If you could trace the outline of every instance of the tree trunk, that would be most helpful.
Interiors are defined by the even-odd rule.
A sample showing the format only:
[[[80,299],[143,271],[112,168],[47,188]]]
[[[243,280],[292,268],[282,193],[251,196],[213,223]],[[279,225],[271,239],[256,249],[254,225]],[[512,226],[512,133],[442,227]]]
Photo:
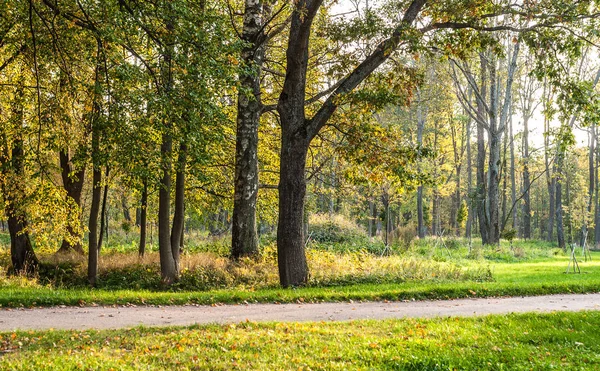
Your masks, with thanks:
[[[549,198],[548,197],[549,203],[549,211],[547,225],[547,235],[546,240],[550,242],[554,241],[554,235],[553,231],[554,227],[554,223],[556,212],[556,184],[556,180],[553,175],[552,178],[548,186]]]
[[[423,110],[420,92],[417,88],[417,96],[419,100],[417,106],[417,144],[419,151],[423,144],[423,137],[424,129],[426,121],[426,114]],[[422,184],[418,186],[417,193],[417,205],[418,233],[418,238],[424,238],[426,234],[426,227],[424,222],[423,207],[423,194],[424,188]]]
[[[92,197],[88,227],[89,231],[88,242],[88,281],[91,286],[96,286],[97,281],[98,261],[99,252],[98,245],[98,217],[100,208],[101,194],[101,183],[102,179],[101,170],[98,165],[94,165],[93,172],[93,182]],[[93,138],[92,139],[93,143],[98,141],[97,135],[93,134]],[[97,148],[97,144],[92,146]],[[102,234],[102,230],[100,230],[100,235]]]
[[[510,124],[509,130],[510,146],[510,168],[511,188],[512,222],[512,227],[514,230],[518,230],[517,210],[518,210],[516,206],[517,202],[516,185],[515,162],[515,153],[513,127],[512,116],[512,112],[509,120]]]
[[[297,286],[306,284],[308,280],[308,268],[304,250],[303,221],[304,201],[306,189],[306,182],[304,173],[308,148],[308,140],[299,136],[291,136],[283,126],[282,129],[282,144],[281,151],[279,195],[279,216],[277,234],[277,245],[280,282],[283,287]]]
[[[121,195],[121,205],[123,213],[124,220],[128,223],[132,222],[131,214],[130,213],[129,206],[127,203],[127,199],[126,194],[124,189]]]
[[[71,198],[77,207],[77,213],[80,213],[81,205],[81,198],[84,181],[85,169],[84,165],[76,171],[72,163],[72,158],[69,154],[69,149],[59,151],[59,157],[63,186],[67,194],[67,198]],[[73,243],[65,239],[63,239],[61,246],[58,251],[58,253],[66,253],[72,251],[74,251],[83,256],[84,252],[82,245],[81,238],[71,225],[67,225],[67,232],[70,236],[70,241],[77,241]]]
[[[144,179],[143,184],[143,189],[141,198],[140,217],[140,229],[139,252],[138,250],[139,256],[144,256],[146,247],[146,239],[147,217],[147,200],[148,196],[147,181],[148,180]]]
[[[477,194],[476,200],[477,212],[477,217],[483,246],[490,243],[488,230],[488,220],[486,216],[486,205],[485,201],[486,197],[485,167],[486,151],[484,132],[485,129],[482,123],[485,121],[485,105],[484,101],[486,96],[487,75],[485,66],[486,64],[486,57],[482,54],[480,54],[481,75],[480,80],[480,94],[476,100],[478,121],[477,119],[477,169],[476,176]]]
[[[472,121],[470,118],[467,123],[466,134],[466,141],[467,163],[467,217],[465,231],[465,237],[470,238],[472,234],[473,217],[472,182],[472,158],[471,143],[472,125]]]
[[[596,145],[595,163],[594,182],[595,186],[594,193],[594,243],[595,248],[598,249],[600,246],[600,210],[599,187],[599,174],[598,168],[600,164],[600,157],[598,154],[599,148],[600,146]],[[598,131],[597,126],[594,126],[594,130],[593,134],[595,138],[595,142],[598,143]]]
[[[553,241],[554,217],[556,212],[555,209],[555,194],[556,182],[553,174],[556,164],[551,167],[550,164],[550,120],[546,115],[544,118],[544,154],[546,178],[549,200],[548,204],[549,208],[548,218],[546,230],[547,234],[545,239],[550,242]],[[551,90],[548,86],[547,82],[544,82],[542,98],[543,108],[545,111],[549,109],[549,106],[552,99],[552,95]]]
[[[170,231],[171,227],[170,223],[171,181],[171,170],[172,138],[170,134],[163,134],[161,147],[162,161],[162,169],[163,175],[160,182],[159,197],[158,224],[159,253],[160,257],[161,275],[163,282],[168,285],[174,282],[178,276],[178,268],[175,260],[173,256]]]
[[[439,192],[437,189],[433,191],[433,196],[432,219],[432,233],[434,236],[438,236],[442,234],[441,225],[441,218],[440,201],[440,197]]]
[[[234,204],[232,222],[232,241],[231,256],[234,260],[245,256],[257,256],[259,244],[256,222],[256,208],[259,185],[258,162],[258,131],[261,114],[261,74],[265,51],[264,38],[264,23],[270,12],[270,7],[261,0],[246,0],[242,36],[242,40],[246,43],[241,52],[244,67],[239,70],[240,87],[238,95],[238,113],[237,118],[234,196]]]
[[[102,204],[100,214],[100,224],[99,237],[97,247],[98,252],[100,252],[102,248],[104,237],[108,238],[108,222],[107,207],[108,189],[109,191],[108,182],[108,178],[110,169],[109,166],[106,166],[105,173],[105,182],[102,199]]]
[[[507,209],[508,195],[507,191],[508,187],[508,178],[509,172],[507,171],[508,155],[508,140],[503,140],[503,150],[501,162],[502,186],[502,195],[501,208],[502,212],[500,228],[501,233],[505,224],[504,221],[507,220]],[[505,129],[504,137],[508,139],[508,133],[507,135],[508,126]]]
[[[169,110],[168,103],[171,99],[173,85],[172,66],[172,59],[174,51],[173,38],[174,23],[172,14],[167,14],[165,18],[165,38],[169,41],[164,47],[162,51],[161,72],[162,81],[161,90],[165,112],[164,127],[164,131],[161,138],[161,166],[162,176],[160,181],[159,196],[158,225],[159,253],[160,258],[161,276],[162,280],[165,285],[170,285],[178,278],[179,272],[179,268],[173,254],[173,248],[171,244],[171,225],[170,221],[171,199],[171,192],[172,180],[171,180],[173,144],[173,119]],[[166,11],[171,12],[171,9],[169,2]]]
[[[0,179],[4,198],[4,208],[7,220],[11,244],[11,261],[13,270],[17,274],[27,274],[36,272],[39,262],[33,250],[27,228],[27,221],[26,216],[21,204],[25,196],[23,187],[24,183],[24,152],[23,148],[24,144],[22,138],[18,137],[13,139],[12,145],[10,151],[12,156],[9,156],[9,150],[6,145],[0,155],[0,168],[4,179]],[[21,123],[23,115],[22,107],[18,106],[16,113],[16,121]]]
[[[418,228],[418,237],[423,239],[426,235],[426,227],[424,222],[423,207],[423,187],[424,186],[420,185],[417,190],[417,206]]]
[[[588,199],[587,212],[589,216],[592,211],[592,206],[594,202],[595,176],[596,169],[595,168],[595,123],[592,124],[588,133],[589,142],[588,165],[589,180],[588,185]],[[582,227],[582,231],[581,236],[580,245],[583,246],[588,233],[587,217]]]
[[[522,231],[523,229],[522,237],[525,239],[531,239],[531,213],[530,190],[529,158],[529,148],[528,139],[529,131],[528,126],[529,116],[524,114],[523,121],[524,128],[523,131],[523,141],[522,145],[523,149],[523,205],[522,212],[523,220]]]
[[[184,207],[185,203],[185,178],[187,147],[184,141],[181,141],[179,151],[176,175],[175,196],[175,206],[171,234],[171,246],[173,259],[176,267],[179,267],[180,255],[180,246],[183,232],[185,213]]]
[[[555,184],[556,192],[555,197],[556,207],[555,205],[556,221],[556,228],[558,244],[560,248],[566,251],[566,247],[564,233],[564,229],[562,207],[562,182],[561,177],[562,165],[561,163],[557,169],[558,175]],[[559,161],[562,162],[562,160]]]
[[[97,280],[99,250],[98,235],[98,217],[100,205],[101,191],[101,184],[102,178],[100,156],[100,142],[103,129],[100,122],[101,108],[100,83],[104,70],[102,62],[101,64],[102,42],[97,38],[97,56],[95,76],[95,92],[93,100],[93,106],[90,118],[91,136],[91,156],[93,169],[92,190],[92,200],[90,208],[90,215],[88,223],[89,232],[88,241],[88,281],[91,286],[96,286]]]

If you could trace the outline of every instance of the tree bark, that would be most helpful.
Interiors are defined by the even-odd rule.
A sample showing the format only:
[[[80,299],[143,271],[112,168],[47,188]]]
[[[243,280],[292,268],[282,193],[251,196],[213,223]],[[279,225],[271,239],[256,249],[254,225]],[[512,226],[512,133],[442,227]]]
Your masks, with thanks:
[[[161,154],[162,152],[162,169],[163,175],[160,182],[159,197],[158,226],[159,252],[160,257],[161,275],[163,282],[168,285],[174,282],[178,276],[178,268],[175,260],[173,256],[170,231],[171,227],[170,219],[171,187],[171,170],[172,138],[170,134],[166,133],[162,135]]]
[[[260,97],[261,91],[261,85],[260,81],[265,52],[264,37],[264,23],[270,12],[270,6],[260,0],[246,0],[242,34],[242,40],[246,43],[241,52],[244,67],[239,72],[240,87],[238,95],[238,106],[236,140],[236,155],[234,191],[234,204],[232,220],[232,241],[231,256],[234,260],[245,256],[257,256],[259,244],[256,222],[256,208],[259,185],[258,162],[258,135],[262,106]]]
[[[594,201],[595,177],[595,171],[596,173],[595,164],[595,123],[592,124],[588,133],[589,142],[588,165],[589,178],[588,187],[588,202],[587,209],[588,215],[592,213],[593,208],[592,208]],[[587,217],[582,227],[582,231],[581,235],[580,246],[583,246],[588,233]]]
[[[98,232],[98,217],[100,205],[102,176],[101,172],[100,149],[100,142],[103,129],[100,122],[100,116],[102,111],[101,104],[101,82],[102,75],[106,72],[101,61],[101,55],[103,46],[100,40],[96,38],[97,46],[97,55],[95,75],[95,86],[93,100],[92,111],[90,116],[91,140],[91,155],[93,171],[92,188],[92,200],[90,208],[90,215],[88,223],[89,232],[88,241],[88,281],[91,286],[96,286],[97,282],[99,246]],[[102,229],[99,233],[102,234]]]
[[[595,184],[594,195],[594,245],[597,250],[600,245],[600,218],[599,179],[598,170],[600,163],[600,157],[598,152],[600,146],[596,145],[595,162],[594,183]],[[594,130],[593,135],[595,138],[595,142],[598,143],[598,131],[597,126],[594,126]]]
[[[485,56],[480,52],[480,62],[481,70],[479,94],[476,100],[477,112],[477,168],[476,175],[477,195],[476,199],[478,223],[483,246],[490,243],[489,236],[488,219],[486,215],[486,193],[485,170],[486,148],[485,143],[483,122],[485,121],[485,105],[484,101],[487,94],[487,72]]]
[[[139,251],[138,249],[139,256],[144,256],[146,247],[146,240],[147,218],[147,206],[148,192],[147,181],[148,180],[144,179],[143,184],[143,189],[141,198],[140,217],[140,230]]]
[[[377,228],[377,213],[376,204],[374,200],[370,199],[369,202],[369,235],[370,237],[374,237],[376,236]]]
[[[24,169],[24,142],[20,136],[13,139],[10,150],[11,155],[9,157],[9,147],[5,137],[4,139],[4,149],[0,154],[0,167],[3,177],[1,184],[5,203],[4,208],[7,220],[11,244],[11,261],[13,270],[17,274],[29,274],[36,271],[39,263],[32,246],[27,228],[27,222],[26,215],[21,205],[25,196],[23,187]],[[20,123],[23,117],[22,107],[17,103],[16,121]]]
[[[426,227],[424,222],[423,207],[423,187],[421,184],[417,189],[417,207],[418,229],[418,237],[423,239],[426,235]]]
[[[161,276],[162,280],[165,285],[170,285],[178,278],[179,272],[179,268],[173,254],[173,248],[171,244],[171,226],[170,219],[172,178],[171,180],[173,144],[173,121],[170,116],[168,104],[172,98],[173,83],[172,68],[172,62],[174,50],[173,41],[174,20],[172,14],[166,14],[165,20],[165,45],[162,50],[161,73],[162,83],[160,92],[162,96],[163,100],[165,116],[164,121],[164,131],[161,137],[161,166],[162,176],[160,181],[159,196],[158,225],[159,253],[160,258]],[[166,10],[169,13],[172,11],[169,3]]]
[[[566,247],[564,233],[564,229],[562,207],[562,163],[563,161],[562,156],[559,155],[557,162],[558,163],[557,167],[555,187],[555,199],[556,227],[557,239],[559,247],[565,251],[566,251]]]
[[[512,112],[509,119],[510,127],[509,126],[510,149],[510,168],[511,188],[512,222],[512,227],[514,230],[518,230],[517,207],[515,207],[517,202],[516,185],[515,162],[515,153],[513,129]]]
[[[472,158],[471,143],[472,125],[472,121],[470,117],[467,123],[466,134],[466,141],[467,163],[467,198],[468,202],[467,207],[467,217],[465,229],[465,237],[470,238],[472,234],[473,215],[472,184]]]
[[[308,149],[308,140],[304,138],[291,136],[286,130],[282,130],[282,139],[279,193],[279,214],[277,239],[278,262],[280,282],[283,287],[297,286],[306,284],[308,280],[308,268],[304,248],[303,222],[304,200],[306,189],[305,173],[306,153]]]
[[[523,219],[522,232],[523,230],[522,237],[525,239],[531,239],[531,212],[530,189],[529,157],[529,145],[528,141],[529,131],[528,124],[530,115],[524,114],[523,121],[524,128],[523,131],[523,141],[522,145],[523,151],[523,204],[522,213]]]
[[[548,190],[549,208],[548,219],[546,229],[547,234],[545,239],[550,242],[553,241],[553,235],[555,211],[555,195],[556,181],[553,173],[556,165],[550,167],[550,120],[546,117],[544,117],[544,152],[545,168],[547,188]],[[552,93],[546,82],[544,84],[542,97],[544,110],[548,110],[552,97]]]
[[[123,213],[124,220],[129,223],[133,222],[132,221],[131,215],[127,201],[127,200],[125,189],[121,195],[121,205]]]
[[[81,203],[81,198],[84,181],[85,167],[83,166],[79,169],[75,169],[72,162],[73,158],[70,154],[68,149],[64,149],[59,152],[59,159],[61,170],[61,175],[63,183],[63,186],[67,194],[67,198],[71,198],[77,207],[77,213],[80,213]],[[84,252],[81,241],[81,237],[70,224],[67,228],[67,232],[70,236],[70,239],[77,241],[74,243],[63,239],[61,246],[58,251],[60,253],[66,253],[72,251],[74,251],[83,256]]]
[[[101,170],[98,165],[94,165],[93,172],[93,182],[92,197],[88,227],[89,231],[88,242],[88,281],[91,286],[96,286],[97,282],[98,260],[99,253],[98,244],[98,219],[100,207],[101,193],[101,185],[102,177]],[[97,148],[97,144],[93,144],[98,142],[97,135],[92,134],[93,147]],[[102,230],[100,230],[100,234],[102,234]]]
[[[185,213],[184,207],[185,205],[185,173],[187,157],[187,146],[184,141],[182,141],[179,148],[177,169],[176,174],[175,197],[175,206],[171,234],[171,241],[172,255],[175,264],[178,268],[180,259],[180,246],[183,232]]]
[[[423,144],[423,137],[424,129],[426,121],[426,114],[423,110],[421,99],[420,91],[418,88],[417,92],[417,96],[419,100],[417,104],[417,144],[419,151]],[[424,222],[423,207],[423,194],[424,188],[422,184],[419,184],[417,191],[417,215],[418,223],[417,230],[419,238],[424,238],[426,234],[426,227]]]
[[[100,223],[99,236],[98,240],[97,247],[98,252],[100,252],[102,248],[104,237],[108,238],[108,225],[107,204],[108,192],[109,188],[108,183],[108,178],[110,170],[109,166],[106,166],[105,173],[105,183],[103,191],[102,202],[100,214]]]

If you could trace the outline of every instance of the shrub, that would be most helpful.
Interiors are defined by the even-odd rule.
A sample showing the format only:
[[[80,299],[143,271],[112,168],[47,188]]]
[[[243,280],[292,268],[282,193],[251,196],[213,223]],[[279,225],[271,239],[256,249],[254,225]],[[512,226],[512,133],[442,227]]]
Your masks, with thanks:
[[[343,243],[360,244],[370,241],[366,233],[360,226],[341,215],[334,215],[330,216],[326,214],[315,214],[310,217],[309,224],[309,235],[312,240],[321,243]]]
[[[412,225],[408,225],[406,226],[401,226],[397,228],[393,231],[391,235],[392,239],[392,244],[398,247],[398,249],[405,251],[409,249],[417,236],[417,232],[416,228]]]

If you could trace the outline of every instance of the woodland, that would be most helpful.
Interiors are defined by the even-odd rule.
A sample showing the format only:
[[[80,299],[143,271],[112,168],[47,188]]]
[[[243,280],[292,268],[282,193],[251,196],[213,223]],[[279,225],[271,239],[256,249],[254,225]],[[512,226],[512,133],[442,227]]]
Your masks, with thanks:
[[[76,267],[85,270],[85,285],[102,286],[103,254],[124,271],[150,258],[153,289],[175,287],[186,277],[199,287],[213,276],[189,276],[189,261],[202,252],[220,256],[210,264],[226,266],[228,270],[266,270],[271,286],[303,287],[327,270],[350,270],[340,281],[358,282],[362,276],[353,276],[341,250],[358,252],[360,259],[406,259],[402,254],[426,245],[442,252],[458,243],[472,257],[478,249],[519,257],[525,245],[565,256],[570,246],[600,247],[600,206],[598,176],[599,3],[595,1],[382,0],[378,1],[186,0],[2,0],[0,4],[0,152],[2,274],[47,277],[60,269],[65,278]],[[316,251],[336,255],[330,262],[310,263]],[[457,273],[449,269],[444,276],[462,275],[486,281],[486,272]],[[430,264],[424,258],[416,263],[414,279]],[[224,278],[218,287],[225,287],[233,281]]]

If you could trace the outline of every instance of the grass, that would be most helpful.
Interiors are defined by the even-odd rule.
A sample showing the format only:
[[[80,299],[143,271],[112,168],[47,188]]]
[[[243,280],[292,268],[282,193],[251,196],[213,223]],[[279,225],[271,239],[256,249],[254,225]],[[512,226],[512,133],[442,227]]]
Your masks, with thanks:
[[[558,313],[548,314],[527,314],[462,318],[453,317],[424,320],[411,319],[399,320],[307,323],[274,323],[260,324],[248,322],[229,325],[216,325],[169,328],[137,328],[113,331],[59,331],[0,333],[0,369],[21,370],[65,370],[86,369],[109,370],[205,370],[267,369],[272,370],[363,370],[370,369],[393,370],[453,370],[457,369],[480,370],[534,370],[549,369],[572,370],[598,369],[600,365],[600,312]]]
[[[92,290],[85,285],[85,259],[43,256],[44,268],[37,280],[29,280],[22,277],[5,277],[2,266],[7,266],[8,254],[0,255],[0,307],[68,305],[119,304],[155,304],[160,305],[193,303],[202,304],[251,302],[309,302],[363,300],[406,300],[575,293],[600,292],[600,252],[592,252],[592,262],[580,262],[583,274],[564,274],[569,258],[547,242],[517,241],[513,250],[506,245],[499,247],[485,247],[474,245],[470,253],[464,240],[448,238],[444,247],[429,239],[415,241],[409,249],[402,251],[394,250],[392,255],[383,257],[364,250],[345,250],[347,245],[337,245],[338,252],[314,248],[309,249],[308,257],[312,275],[308,287],[292,289],[279,289],[273,244],[267,245],[258,261],[246,260],[234,264],[218,253],[222,247],[222,241],[211,240],[204,249],[216,248],[217,252],[198,252],[183,256],[181,281],[167,290],[161,289],[157,253],[151,252],[141,261],[133,251],[105,249],[101,258],[100,269],[100,287]]]
[[[501,296],[535,295],[565,293],[600,292],[600,253],[593,253],[594,262],[582,263],[583,274],[564,274],[568,261],[566,257],[560,257],[547,261],[493,264],[491,268],[494,282],[458,281],[412,281],[397,283],[374,283],[348,284],[332,286],[317,286],[293,289],[267,288],[258,290],[251,288],[239,288],[202,291],[185,291],[109,290],[81,288],[69,288],[57,289],[52,287],[19,283],[12,283],[0,287],[0,305],[4,307],[99,304],[156,304],[160,305],[194,303],[202,304],[252,302],[289,302],[304,301],[309,302],[363,300],[406,300]]]

